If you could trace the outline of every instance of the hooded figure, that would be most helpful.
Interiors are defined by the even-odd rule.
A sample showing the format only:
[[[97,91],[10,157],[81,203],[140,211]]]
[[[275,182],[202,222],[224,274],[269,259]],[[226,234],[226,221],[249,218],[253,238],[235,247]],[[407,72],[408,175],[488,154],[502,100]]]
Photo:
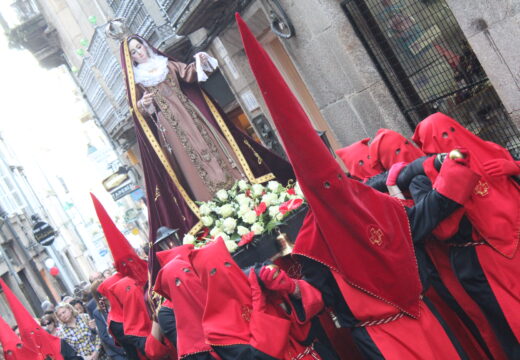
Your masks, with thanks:
[[[384,168],[384,170],[389,170],[393,164],[400,162],[410,163],[416,159],[425,155],[424,153],[409,140],[397,132],[389,129],[379,129],[376,134],[369,147],[369,154],[372,167],[376,169]]]
[[[368,142],[370,141],[370,138],[365,138],[346,147],[336,150],[336,153],[344,163],[352,177],[363,181],[384,171],[382,167],[377,164],[372,164],[370,158]]]
[[[503,353],[489,323],[483,313],[459,283],[451,267],[446,245],[427,237],[424,242],[416,243],[415,248],[420,270],[424,274],[423,283],[427,295],[455,335],[470,358],[503,358]],[[388,171],[377,176],[370,178],[365,184],[386,192],[385,186],[381,186],[381,181],[390,188],[390,179],[394,171],[395,183],[407,197],[403,202],[406,207],[414,207],[413,197],[417,197],[417,193],[427,192],[431,191],[431,182],[425,175],[423,164],[429,158],[409,140],[397,132],[387,129],[380,129],[369,146],[370,158],[375,168],[383,168]],[[464,212],[464,208],[459,208],[437,226],[433,231],[433,235],[439,235],[442,239],[451,228],[450,224],[455,221],[459,222]]]
[[[1,316],[0,319],[0,343],[3,349],[3,353],[5,360],[31,360],[38,359],[40,355],[35,351],[23,345],[21,340],[7,323]]]
[[[190,262],[189,256],[193,249],[193,245],[189,244],[169,250],[158,252],[157,257],[161,265],[161,269],[158,273],[154,291],[166,298],[174,312],[175,339],[169,339],[176,344],[179,357],[189,357],[195,359],[215,359],[217,355],[213,351],[210,345],[206,344],[202,324],[206,298],[206,292],[201,283]],[[172,324],[166,324],[165,328],[171,328]],[[161,319],[158,320],[162,326]]]
[[[192,266],[206,292],[205,306],[202,324],[206,343],[212,346],[216,353],[223,359],[260,359],[264,360],[283,359],[283,355],[289,340],[290,321],[264,312],[262,308],[257,306],[261,300],[253,297],[250,284],[248,278],[233,260],[221,237],[199,249],[193,250],[190,257]]]
[[[54,360],[67,360],[62,354],[62,344],[59,338],[49,334],[38,324],[27,310],[7,286],[4,281],[0,278],[0,285],[18,325],[18,327],[23,346],[27,348],[28,351],[32,351],[45,360],[47,356]]]
[[[148,280],[148,271],[147,262],[139,257],[128,241],[115,225],[103,206],[92,192],[91,195],[96,212],[112,254],[117,272],[123,276],[127,276],[132,278],[143,287]]]
[[[305,267],[309,264],[315,277],[310,282],[321,291],[326,304],[333,305],[343,326],[351,326],[357,334],[356,339],[365,354],[371,358],[395,356],[402,358],[434,357],[455,358],[465,355],[448,336],[439,322],[421,299],[422,290],[412,240],[409,217],[414,224],[427,219],[417,216],[419,211],[409,214],[398,201],[345,176],[338,165],[315,133],[305,113],[265,51],[261,47],[243,21],[238,16],[238,22],[247,56],[272,117],[284,144],[298,181],[311,208],[298,237],[293,253],[300,254],[306,277]],[[453,210],[468,198],[476,178],[468,168],[454,161],[444,168],[442,181],[438,181],[430,200]],[[421,238],[433,228],[436,222],[429,219],[426,225],[417,230],[413,237]],[[450,188],[449,177],[463,176],[466,181]],[[407,346],[411,333],[415,334],[413,346]],[[437,221],[447,214],[437,215]]]
[[[423,120],[418,126],[414,135],[414,141],[419,144],[426,153],[446,152],[447,147],[457,144],[467,149],[475,161],[469,166],[482,177],[473,190],[471,198],[465,205],[460,215],[456,220],[447,218],[447,224],[442,224],[446,230],[444,236],[440,236],[436,233],[437,238],[446,242],[449,247],[449,255],[453,269],[463,287],[485,314],[506,355],[513,358],[520,357],[520,317],[515,309],[520,306],[520,295],[511,289],[517,289],[520,275],[518,248],[520,225],[520,188],[507,174],[489,174],[489,164],[516,164],[507,150],[496,144],[480,139],[451,118],[441,113],[436,113]],[[424,170],[432,182],[439,176],[431,160],[424,162]]]

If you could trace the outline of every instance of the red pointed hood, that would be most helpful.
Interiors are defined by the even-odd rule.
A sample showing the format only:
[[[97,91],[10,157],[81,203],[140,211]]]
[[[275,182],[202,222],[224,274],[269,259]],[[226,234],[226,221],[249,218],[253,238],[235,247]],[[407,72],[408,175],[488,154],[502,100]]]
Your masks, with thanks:
[[[102,282],[99,286],[97,291],[106,298],[107,298],[110,304],[110,310],[108,314],[107,323],[109,326],[111,321],[122,323],[124,318],[123,314],[123,310],[121,305],[114,295],[109,289],[113,285],[124,277],[121,273],[116,273]]]
[[[252,308],[251,297],[251,291],[247,277],[233,260],[221,237],[218,237],[216,241],[212,242],[201,248],[191,252],[191,263],[199,278],[203,288],[207,292],[203,321],[204,334],[207,344],[223,346],[237,344],[250,344],[250,322]]]
[[[114,301],[119,303],[123,311],[123,327],[125,335],[131,335],[141,337],[147,337],[150,333],[152,325],[152,322],[149,315],[147,305],[145,301],[145,294],[143,288],[131,277],[125,276],[110,287],[109,290],[114,296]]]
[[[369,153],[371,164],[374,168],[379,169],[389,170],[392,165],[398,162],[404,162],[409,163],[416,159],[425,155],[423,151],[413,144],[413,142],[397,132],[389,129],[379,129],[375,137],[369,147]]]
[[[176,257],[179,256],[183,258],[187,257],[187,256],[194,248],[193,244],[185,244],[171,249],[158,252],[156,254],[158,260],[161,268],[165,266],[168,262],[172,260]]]
[[[341,168],[332,156],[316,133],[305,113],[274,64],[237,13],[237,20],[246,52],[252,69],[295,172],[298,181],[314,215],[316,225],[320,230],[340,272],[347,282],[413,316],[419,316],[421,286],[406,213],[403,207],[399,202],[360,183],[345,176]],[[313,241],[313,237],[306,240]]]
[[[21,340],[11,328],[7,322],[0,316],[0,342],[2,346],[4,356],[6,360],[33,360],[38,358],[38,354],[34,351],[30,350],[28,347],[23,345]]]
[[[114,223],[99,200],[91,193],[92,198],[96,212],[102,227],[113,257],[117,271],[123,275],[128,276],[133,278],[141,284],[147,283],[148,277],[148,273],[147,262],[140,258],[125,237],[119,230]]]
[[[206,301],[206,292],[201,283],[190,262],[189,255],[193,249],[193,245],[184,245],[179,247],[157,253],[157,255],[162,267],[157,276],[155,284],[154,291],[170,300],[175,316],[177,335],[177,349],[179,357],[185,357],[191,354],[211,351],[211,346],[206,344],[203,328],[203,318]]]
[[[508,258],[513,258],[518,248],[520,228],[520,188],[510,176],[488,176],[483,165],[487,161],[495,159],[502,159],[513,162],[514,160],[506,149],[495,143],[486,141],[473,134],[452,118],[442,113],[436,113],[429,116],[418,124],[414,134],[413,139],[422,149],[426,154],[445,153],[457,148],[464,148],[469,151],[471,160],[469,164],[471,170],[480,175],[481,179],[477,185],[471,198],[464,206],[466,214],[479,234],[496,250]]]
[[[50,356],[54,359],[63,359],[61,352],[61,346],[60,339],[47,333],[35,320],[14,294],[7,286],[4,281],[0,278],[0,285],[5,295],[6,299],[17,322],[21,339],[24,346],[45,358],[45,356]]]
[[[365,138],[346,147],[336,150],[336,153],[343,162],[349,171],[350,175],[359,180],[364,180],[376,175],[384,171],[382,168],[372,167],[369,155],[369,148],[368,143],[371,138]]]

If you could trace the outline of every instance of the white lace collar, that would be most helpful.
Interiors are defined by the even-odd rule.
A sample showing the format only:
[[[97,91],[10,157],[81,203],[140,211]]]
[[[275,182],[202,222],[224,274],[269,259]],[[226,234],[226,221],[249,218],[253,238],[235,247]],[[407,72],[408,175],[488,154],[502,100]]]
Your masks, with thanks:
[[[154,53],[150,51],[149,52],[151,55],[148,61],[133,67],[134,71],[134,78],[135,82],[140,84],[146,87],[153,86],[157,85],[165,80],[169,71],[167,64],[168,64],[168,58]]]

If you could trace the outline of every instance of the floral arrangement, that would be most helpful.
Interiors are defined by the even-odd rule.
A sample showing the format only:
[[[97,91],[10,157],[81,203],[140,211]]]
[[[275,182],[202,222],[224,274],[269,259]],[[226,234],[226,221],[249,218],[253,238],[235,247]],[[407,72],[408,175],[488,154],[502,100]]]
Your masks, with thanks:
[[[303,194],[298,184],[294,182],[285,187],[277,181],[269,181],[266,185],[258,184],[251,184],[243,179],[235,183],[230,190],[219,190],[211,201],[199,203],[200,207],[201,221],[204,227],[202,231],[196,236],[188,234],[184,236],[183,243],[186,244],[190,243],[199,248],[209,241],[222,237],[229,251],[233,252],[252,241],[254,236],[273,231],[277,226],[281,225],[286,217],[294,210],[300,207],[305,202]]]

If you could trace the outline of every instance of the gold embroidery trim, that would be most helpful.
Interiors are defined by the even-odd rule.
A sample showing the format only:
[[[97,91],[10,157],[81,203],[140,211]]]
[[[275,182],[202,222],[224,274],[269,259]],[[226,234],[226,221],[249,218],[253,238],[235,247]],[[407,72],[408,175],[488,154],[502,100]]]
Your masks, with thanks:
[[[373,244],[379,246],[381,246],[383,243],[383,233],[381,229],[374,227],[370,227],[369,231],[370,233],[369,241]]]
[[[204,184],[209,188],[210,192],[214,194],[219,190],[225,188],[230,188],[234,182],[234,178],[229,175],[230,169],[227,162],[221,158],[216,143],[217,140],[212,137],[206,128],[200,114],[194,108],[194,106],[184,93],[183,94],[177,83],[173,78],[171,71],[165,80],[168,84],[167,88],[171,90],[170,95],[175,94],[191,117],[195,126],[208,147],[209,151],[197,152],[190,143],[184,130],[179,126],[179,122],[175,119],[164,96],[157,86],[149,87],[155,96],[156,101],[160,109],[166,120],[173,129],[181,144],[185,150],[191,163],[192,163]],[[209,177],[207,170],[204,167],[203,160],[210,160],[214,158],[220,168],[224,169],[224,179],[221,181],[212,181]]]
[[[486,196],[489,192],[489,185],[486,181],[482,181],[480,179],[474,189],[474,194],[478,195],[482,197]]]
[[[275,179],[274,173],[269,173],[265,175],[259,177],[255,177],[249,165],[245,159],[235,139],[232,135],[220,114],[213,103],[206,94],[202,92],[205,100],[209,107],[211,112],[229,144],[236,155],[240,164],[242,167],[249,181],[253,184],[258,184],[266,182]],[[257,158],[261,157],[257,154],[256,154]],[[250,144],[247,145],[251,146]]]
[[[135,115],[147,138],[166,171],[193,213],[200,219],[200,215],[198,207],[192,199],[188,195],[185,189],[181,184],[157,140],[154,136],[148,124],[139,110],[137,106],[136,91],[131,57],[128,46],[128,41],[123,41],[125,61],[127,66],[127,73],[129,86],[130,100]]]

